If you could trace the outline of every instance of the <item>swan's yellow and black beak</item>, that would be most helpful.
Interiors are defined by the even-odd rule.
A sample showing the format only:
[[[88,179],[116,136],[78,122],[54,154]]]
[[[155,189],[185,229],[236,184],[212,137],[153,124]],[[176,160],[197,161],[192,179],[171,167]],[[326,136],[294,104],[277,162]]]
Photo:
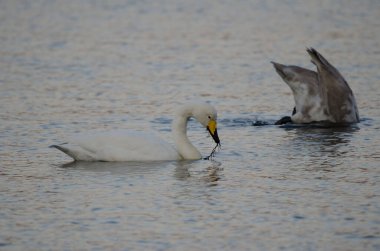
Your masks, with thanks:
[[[214,120],[210,120],[207,126],[207,129],[210,134],[214,140],[218,145],[220,144],[220,140],[218,136],[217,129],[217,122]]]

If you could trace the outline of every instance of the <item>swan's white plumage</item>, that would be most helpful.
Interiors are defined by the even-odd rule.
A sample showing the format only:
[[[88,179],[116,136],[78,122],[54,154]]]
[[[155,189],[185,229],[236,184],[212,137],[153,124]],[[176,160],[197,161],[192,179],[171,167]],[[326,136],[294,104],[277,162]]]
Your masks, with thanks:
[[[91,135],[81,135],[71,141],[78,147],[76,151],[71,151],[75,154],[74,159],[93,161],[99,160],[106,161],[138,161],[142,160],[146,161],[159,160],[173,160],[180,159],[180,156],[174,147],[155,135],[150,133],[149,134],[135,131],[115,131],[111,132],[99,133]]]
[[[177,112],[173,122],[172,129],[176,148],[153,133],[120,130],[109,132],[80,134],[72,138],[68,143],[52,146],[62,151],[76,160],[89,161],[158,161],[169,160],[192,159],[199,159],[202,157],[198,150],[191,144],[186,135],[186,128],[189,117],[193,117],[205,127],[208,127],[211,121],[215,122],[217,117],[216,111],[210,104],[191,104],[183,107]],[[217,134],[216,127],[214,131],[210,132],[215,141],[219,141]]]

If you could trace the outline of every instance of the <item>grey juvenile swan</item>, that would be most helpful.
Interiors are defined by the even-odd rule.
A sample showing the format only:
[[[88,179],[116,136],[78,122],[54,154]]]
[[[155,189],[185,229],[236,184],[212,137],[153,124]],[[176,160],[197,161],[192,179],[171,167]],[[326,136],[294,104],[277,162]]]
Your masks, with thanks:
[[[285,65],[274,62],[272,63],[277,72],[288,86],[290,87],[293,93],[295,102],[295,107],[291,117],[286,116],[275,123],[278,124],[284,124],[289,122],[299,124],[317,122],[326,122],[336,124],[347,124],[359,122],[359,115],[354,95],[346,81],[336,68],[332,65],[318,52],[315,49],[311,48],[306,50],[311,58],[311,62],[317,66],[317,72],[296,66],[290,65]]]

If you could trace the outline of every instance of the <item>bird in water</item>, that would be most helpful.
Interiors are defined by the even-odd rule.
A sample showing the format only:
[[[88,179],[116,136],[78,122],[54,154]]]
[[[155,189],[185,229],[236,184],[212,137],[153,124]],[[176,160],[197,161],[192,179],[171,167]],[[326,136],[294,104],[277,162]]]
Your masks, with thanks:
[[[292,90],[295,102],[292,116],[286,116],[274,123],[278,125],[288,123],[301,124],[317,122],[322,122],[332,124],[347,124],[359,122],[359,115],[354,95],[346,81],[336,68],[332,65],[318,52],[315,49],[311,48],[306,50],[311,57],[311,61],[317,68],[317,72],[297,66],[280,64],[275,62],[271,62],[277,72],[284,81]]]
[[[188,120],[192,117],[196,119],[203,127],[205,127],[217,145],[216,145],[211,154],[207,159],[213,155],[217,147],[220,146],[220,142],[217,131],[217,112],[214,107],[209,104],[204,103],[200,104],[188,104],[181,107],[177,112],[172,124],[172,131],[174,139],[174,146],[157,136],[144,132],[122,131],[114,131],[99,133],[89,133],[76,135],[70,142],[58,145],[52,145],[51,147],[58,149],[78,161],[152,161],[175,160],[193,160],[202,158],[201,154],[190,141],[187,136],[187,126]]]

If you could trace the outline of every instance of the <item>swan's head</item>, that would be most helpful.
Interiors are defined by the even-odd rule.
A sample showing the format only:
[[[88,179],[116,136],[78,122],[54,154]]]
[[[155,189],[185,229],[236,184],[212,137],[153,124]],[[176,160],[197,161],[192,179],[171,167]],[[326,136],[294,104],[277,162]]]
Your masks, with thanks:
[[[192,105],[192,109],[191,116],[193,117],[201,124],[206,128],[214,140],[217,144],[220,144],[220,140],[218,136],[217,129],[217,112],[215,108],[212,105],[208,104],[195,104],[197,105]]]

